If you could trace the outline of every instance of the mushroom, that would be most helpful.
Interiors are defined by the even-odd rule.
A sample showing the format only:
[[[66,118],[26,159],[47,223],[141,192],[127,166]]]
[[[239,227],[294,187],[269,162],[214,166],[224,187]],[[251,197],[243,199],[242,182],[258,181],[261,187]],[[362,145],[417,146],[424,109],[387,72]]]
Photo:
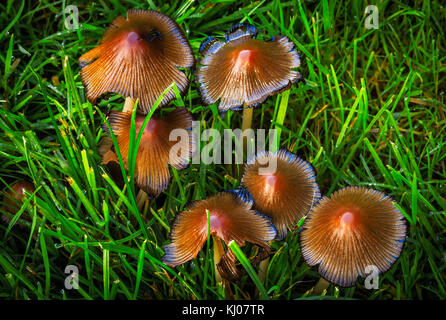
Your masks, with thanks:
[[[129,141],[122,140],[129,137],[130,116],[135,104],[135,99],[139,99],[138,113],[147,115],[155,102],[170,85],[175,82],[180,92],[184,92],[189,83],[188,77],[177,67],[187,68],[193,66],[195,61],[191,48],[179,26],[170,18],[158,12],[132,9],[127,11],[127,17],[118,16],[104,34],[101,44],[80,57],[81,77],[86,93],[87,99],[93,104],[103,93],[114,92],[126,97],[122,117],[115,113],[113,117],[123,120],[119,136],[122,156],[126,162]],[[156,132],[160,130],[176,128],[169,125],[154,129],[154,124],[161,123],[155,116],[145,129],[142,149],[150,152],[138,157],[135,171],[140,175],[135,177],[139,186],[153,195],[157,195],[166,188],[169,181],[168,165],[166,161],[171,144],[168,140],[169,132]],[[99,150],[104,156],[103,161],[112,166],[116,163],[113,150],[107,148],[107,140]],[[173,90],[169,90],[164,96],[159,105],[165,105],[175,97]],[[148,164],[159,166],[144,168],[142,159],[149,160]],[[137,115],[137,127],[141,127],[144,117]],[[184,163],[174,163],[174,167],[180,168],[184,167]],[[157,140],[157,144],[150,146],[145,143],[151,141]],[[140,194],[147,198],[146,194],[140,190]],[[157,139],[146,138],[155,135]],[[179,113],[172,118],[181,117]],[[188,126],[184,122],[179,124]],[[152,151],[155,156],[151,157]]]
[[[3,201],[4,205],[4,212],[13,215],[19,210],[22,205],[24,201],[26,201],[27,197],[26,193],[33,194],[35,191],[34,185],[29,182],[25,181],[19,181],[10,186],[10,189],[5,192]],[[11,217],[6,214],[2,214],[2,220],[8,223],[11,221]],[[29,222],[32,220],[28,215],[22,215],[23,219]]]
[[[134,173],[136,186],[138,186],[148,194],[156,197],[167,188],[170,179],[169,164],[178,170],[182,170],[188,166],[189,160],[192,156],[194,144],[194,135],[192,135],[192,115],[184,108],[178,108],[171,112],[164,118],[152,116],[143,131],[138,149],[138,155],[135,160],[135,169]],[[132,112],[126,112],[110,111],[108,115],[108,121],[115,135],[122,159],[126,170],[128,170],[128,157]],[[178,142],[170,140],[171,133],[177,129],[184,130],[188,135],[187,139],[182,139]],[[135,142],[145,119],[143,115],[135,115]],[[103,151],[103,162],[116,161],[116,156],[111,148],[109,151]],[[174,155],[171,150],[175,144],[178,152]],[[103,125],[103,130],[109,132],[108,126]]]
[[[210,233],[213,237],[214,251],[214,264],[216,268],[216,276],[220,275],[225,279],[232,281],[240,277],[241,273],[235,265],[235,256],[229,247],[222,257],[223,253],[215,255],[215,251],[222,251],[220,239],[224,241],[227,246],[232,239],[241,247],[247,242],[253,243],[264,250],[255,258],[253,263],[257,263],[270,254],[270,247],[268,242],[276,237],[276,231],[270,220],[252,209],[252,202],[247,198],[240,197],[233,192],[226,191],[196,202],[189,206],[186,211],[179,213],[176,217],[171,230],[171,243],[165,246],[165,255],[162,261],[167,265],[173,267],[183,264],[190,260],[195,258],[208,238],[208,224],[207,211],[209,215]]]
[[[309,266],[319,265],[318,271],[321,276],[330,282],[343,287],[353,286],[357,280],[357,276],[366,277],[368,266],[376,267],[379,273],[383,273],[388,270],[400,255],[405,240],[406,228],[404,217],[394,204],[392,200],[382,192],[362,187],[347,187],[336,192],[329,197],[325,197],[312,209],[304,223],[300,238],[302,255]]]
[[[191,48],[179,26],[171,18],[156,11],[129,9],[126,18],[120,16],[114,20],[103,36],[101,44],[81,56],[79,60],[81,79],[85,88],[87,99],[93,104],[102,94],[111,92],[118,93],[125,97],[139,100],[139,111],[144,114],[148,113],[156,100],[171,83],[175,82],[180,92],[184,92],[189,83],[188,77],[177,67],[187,68],[193,66],[195,60]],[[175,97],[173,90],[170,90],[163,98],[160,105],[165,105]]]
[[[242,187],[252,196],[254,203],[255,209],[265,215],[270,217],[277,230],[277,239],[281,241],[287,234],[287,230],[294,228],[301,218],[305,216],[320,197],[319,187],[316,182],[315,173],[310,164],[304,161],[285,149],[282,149],[274,153],[266,151],[260,153],[252,157],[247,161],[241,183]],[[271,170],[267,170],[266,163],[271,167]]]
[[[200,51],[203,57],[199,62],[197,68],[197,79],[202,97],[205,104],[209,105],[219,101],[219,111],[226,111],[230,109],[237,110],[244,107],[242,130],[251,127],[252,108],[261,103],[268,97],[289,88],[291,84],[297,82],[300,77],[298,72],[292,69],[300,66],[299,56],[295,49],[295,44],[284,36],[277,36],[267,42],[255,39],[258,32],[254,26],[247,24],[238,24],[231,28],[227,33],[223,42],[209,37],[201,44]]]

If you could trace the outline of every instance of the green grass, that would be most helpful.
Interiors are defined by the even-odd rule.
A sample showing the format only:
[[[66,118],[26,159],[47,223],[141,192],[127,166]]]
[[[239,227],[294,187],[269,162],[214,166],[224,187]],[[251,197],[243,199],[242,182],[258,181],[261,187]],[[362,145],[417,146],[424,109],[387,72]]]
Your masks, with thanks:
[[[0,4],[0,104],[0,178],[2,191],[17,180],[33,181],[37,188],[35,195],[25,203],[11,224],[0,224],[0,298],[13,299],[223,299],[223,295],[215,280],[211,253],[203,249],[195,260],[173,269],[162,264],[163,246],[169,242],[170,226],[176,213],[181,212],[188,203],[239,185],[244,166],[194,164],[182,171],[171,169],[173,177],[167,191],[144,207],[142,212],[135,211],[135,192],[129,183],[120,190],[100,162],[97,145],[104,133],[101,128],[107,110],[122,108],[123,98],[115,95],[95,106],[86,102],[79,74],[78,57],[96,45],[111,21],[129,8],[155,9],[171,16],[183,27],[196,55],[201,41],[208,35],[221,36],[235,23],[248,22],[262,29],[259,36],[267,39],[278,34],[286,35],[296,43],[302,62],[300,72],[307,82],[293,86],[290,91],[274,96],[253,111],[253,128],[281,128],[279,147],[286,147],[311,163],[317,172],[317,181],[324,196],[347,185],[358,185],[381,190],[393,198],[407,219],[408,235],[401,256],[390,270],[381,276],[379,290],[365,290],[363,278],[352,288],[329,287],[324,298],[349,299],[446,299],[446,117],[445,101],[446,79],[446,9],[434,1],[379,1],[379,30],[365,30],[364,1],[158,1],[94,2],[44,1],[36,2],[6,0]],[[273,253],[263,290],[273,299],[313,299],[307,292],[320,279],[316,271],[308,267],[300,254],[298,233],[288,235],[284,242],[273,242]],[[204,129],[213,128],[219,130],[241,128],[241,112],[230,112],[221,118],[215,105],[203,108],[195,82],[186,94],[171,105],[185,106]],[[256,297],[255,273],[249,273],[231,287],[237,298]],[[81,29],[71,30],[64,28],[63,8],[70,4],[78,4]],[[79,266],[80,290],[64,290],[65,267],[71,264]],[[19,216],[27,214],[34,219],[21,227]],[[242,249],[247,257],[254,253],[247,247]]]

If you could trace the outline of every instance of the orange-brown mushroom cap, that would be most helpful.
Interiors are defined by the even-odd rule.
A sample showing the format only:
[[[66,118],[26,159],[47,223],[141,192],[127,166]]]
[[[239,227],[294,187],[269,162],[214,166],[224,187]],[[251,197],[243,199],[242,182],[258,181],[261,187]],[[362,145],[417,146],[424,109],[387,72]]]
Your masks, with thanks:
[[[308,213],[314,204],[320,197],[320,192],[315,177],[315,173],[310,164],[304,161],[289,151],[283,149],[274,153],[268,152],[262,152],[248,160],[245,166],[245,170],[241,184],[251,196],[254,202],[255,208],[263,214],[270,217],[277,230],[277,239],[283,239],[287,234],[287,230],[294,228],[301,218]],[[275,166],[274,170],[267,172],[261,172],[261,169],[268,166]]]
[[[175,82],[181,93],[187,88],[189,81],[186,76],[178,67],[188,68],[194,64],[194,58],[191,48],[180,28],[172,19],[158,12],[132,9],[127,12],[127,18],[120,16],[114,20],[103,36],[101,44],[80,57],[79,61],[81,69],[80,73],[86,92],[86,97],[90,102],[95,103],[96,99],[103,94],[111,92],[118,93],[125,97],[139,99],[139,106],[142,113],[147,114],[151,107],[157,99],[170,84]],[[164,105],[174,98],[174,93],[171,89],[164,97],[160,105]]]
[[[299,73],[293,69],[300,66],[300,60],[294,44],[285,36],[275,36],[272,41],[267,42],[255,39],[257,31],[252,25],[236,25],[227,33],[225,43],[209,37],[202,45],[200,50],[203,56],[197,67],[197,79],[204,102],[209,105],[220,100],[219,111],[226,111],[230,109],[239,109],[244,104],[248,106],[254,106],[264,101],[267,97],[287,88],[293,83],[299,80]]]
[[[191,129],[193,120],[191,114],[184,108],[177,108],[165,117],[161,118],[152,115],[144,130],[140,141],[136,158],[134,174],[136,184],[142,189],[150,195],[157,196],[168,187],[170,179],[169,164],[173,166],[176,170],[181,170],[187,167],[195,147],[194,136]],[[108,115],[108,120],[115,135],[122,159],[127,171],[128,169],[128,158],[132,112],[123,112],[111,111]],[[146,117],[141,115],[136,115],[135,120],[135,142]],[[103,162],[107,161],[116,161],[108,152],[104,152]],[[173,134],[175,129],[179,130],[180,135]],[[108,132],[108,127],[104,124],[103,129]]]
[[[208,223],[206,209],[209,212],[210,234],[215,235],[220,238],[227,244],[233,239],[240,247],[245,245],[245,242],[249,242],[259,246],[267,250],[269,247],[268,241],[273,240],[276,234],[275,229],[270,220],[252,209],[252,202],[246,201],[232,192],[221,192],[206,199],[193,203],[186,211],[179,213],[176,217],[172,227],[171,234],[172,242],[165,246],[165,254],[163,261],[165,264],[173,267],[180,265],[196,257],[207,239],[208,235]],[[223,256],[219,266],[223,277],[228,278],[236,278],[238,273],[234,265],[235,257],[228,247],[227,253]]]
[[[25,181],[21,181],[14,183],[11,187],[12,190],[9,189],[5,191],[4,196],[3,202],[5,206],[4,207],[5,211],[11,214],[15,214],[20,208],[20,207],[27,197],[26,192],[31,194],[35,191],[35,187],[32,183]],[[6,222],[10,222],[10,217],[5,214],[1,218]],[[27,215],[21,215],[26,220],[31,221],[30,217]]]
[[[383,193],[378,191],[361,187],[348,187],[335,192],[330,198],[325,197],[311,211],[303,225],[303,230],[301,234],[301,252],[309,266],[319,265],[318,271],[320,275],[332,283],[342,286],[351,286],[355,284],[358,275],[364,277],[371,271],[366,271],[367,266],[375,266],[382,273],[388,270],[399,256],[404,243],[406,232],[406,225],[404,217],[396,207],[391,199]]]

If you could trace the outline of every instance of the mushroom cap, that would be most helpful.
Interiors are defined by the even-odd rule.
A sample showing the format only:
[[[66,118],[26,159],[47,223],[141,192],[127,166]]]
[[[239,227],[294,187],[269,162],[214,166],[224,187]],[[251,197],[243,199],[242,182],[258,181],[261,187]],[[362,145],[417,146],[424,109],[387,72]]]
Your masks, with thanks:
[[[206,199],[195,202],[184,211],[177,215],[171,229],[171,236],[172,242],[165,246],[165,255],[162,261],[167,265],[174,267],[195,258],[207,239],[208,233],[208,223],[206,209],[209,212],[210,234],[219,237],[227,244],[233,239],[239,246],[244,246],[245,242],[250,242],[261,247],[266,250],[269,248],[268,241],[274,239],[276,231],[270,220],[252,209],[252,202],[247,202],[232,192],[221,192]],[[229,248],[227,252],[222,258],[219,265],[222,276],[228,279],[236,278],[238,273],[235,267],[235,256]]]
[[[156,197],[167,188],[170,180],[169,164],[178,170],[182,170],[188,166],[189,160],[192,156],[195,146],[195,139],[191,129],[193,120],[191,114],[184,108],[177,108],[165,117],[161,118],[152,115],[143,132],[138,149],[135,165],[134,175],[136,184],[148,194]],[[123,112],[111,111],[108,115],[108,120],[115,136],[125,168],[128,170],[128,157],[132,112]],[[146,116],[136,115],[135,120],[135,142]],[[109,152],[105,152],[103,158],[103,162],[115,160],[111,157]],[[178,141],[172,139],[177,139],[174,130],[180,130],[183,135]],[[104,123],[103,127],[104,131],[110,131]]]
[[[27,197],[25,192],[32,193],[36,190],[32,183],[25,181],[20,181],[15,183],[11,187],[12,190],[9,189],[8,188],[4,194],[3,202],[5,205],[3,209],[11,214],[15,214],[20,208],[22,202],[26,200]],[[10,218],[6,215],[2,215],[2,219],[6,222],[10,222]],[[23,219],[30,221],[29,215],[22,215]]]
[[[209,37],[202,43],[200,50],[203,56],[197,67],[197,81],[201,84],[199,88],[205,104],[209,105],[215,103],[220,99],[219,110],[224,111],[231,109],[240,109],[244,104],[250,108],[262,102],[268,97],[288,88],[293,83],[297,82],[300,77],[298,72],[292,69],[300,66],[299,56],[295,49],[295,44],[286,37],[278,36],[267,42],[255,39],[257,31],[252,25],[245,25],[239,24],[230,29],[226,35],[225,43]]]
[[[300,219],[309,212],[313,205],[320,197],[319,187],[316,182],[315,173],[310,164],[306,162],[287,150],[282,149],[274,153],[266,151],[262,152],[248,160],[245,166],[245,171],[242,179],[241,184],[251,196],[254,202],[255,208],[263,214],[270,217],[277,230],[277,239],[283,239],[287,234],[287,229],[291,229],[296,226]],[[266,168],[268,164],[274,166],[274,162],[276,166],[262,173],[262,168]]]
[[[309,266],[319,265],[318,271],[321,276],[333,283],[345,287],[354,285],[358,275],[365,277],[371,272],[366,270],[367,266],[376,266],[380,273],[387,271],[400,255],[404,243],[406,232],[406,225],[404,217],[396,207],[391,199],[383,193],[378,191],[361,187],[347,187],[332,194],[331,198],[325,197],[313,209],[309,214],[303,225],[303,230],[301,234],[301,250],[304,258]]]
[[[114,20],[104,34],[100,45],[84,54],[79,59],[81,78],[86,91],[86,97],[93,104],[101,94],[112,92],[118,93],[125,97],[139,99],[139,109],[146,115],[157,99],[172,82],[176,83],[180,92],[184,92],[189,83],[188,77],[177,67],[187,68],[193,66],[195,60],[190,46],[180,28],[172,19],[156,11],[152,11],[129,9],[126,18],[120,16]],[[176,97],[171,89],[164,97],[160,104],[164,105]]]

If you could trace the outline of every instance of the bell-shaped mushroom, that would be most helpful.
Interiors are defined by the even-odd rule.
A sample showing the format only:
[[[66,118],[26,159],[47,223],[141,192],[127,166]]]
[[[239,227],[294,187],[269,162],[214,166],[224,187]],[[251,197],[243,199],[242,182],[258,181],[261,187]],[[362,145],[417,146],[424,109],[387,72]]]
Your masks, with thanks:
[[[277,239],[283,239],[287,234],[287,230],[294,228],[301,218],[308,213],[314,204],[320,197],[319,187],[316,182],[315,173],[310,164],[306,162],[287,150],[282,149],[273,153],[267,151],[262,152],[248,160],[245,166],[245,171],[241,183],[242,187],[241,190],[245,189],[253,198],[255,209],[265,215],[270,217],[277,230]]]
[[[168,187],[170,179],[169,164],[179,171],[187,167],[195,146],[194,137],[192,134],[192,115],[184,108],[178,108],[162,118],[152,115],[144,129],[142,135],[139,145],[135,165],[134,175],[136,184],[149,195],[157,196]],[[125,168],[128,170],[128,158],[132,112],[123,112],[111,111],[108,115],[108,120],[116,139]],[[116,162],[117,160],[114,148],[106,150],[102,146],[103,162]],[[146,116],[139,115],[135,115],[135,143]],[[104,124],[103,129],[108,132],[108,127]],[[174,130],[178,130],[178,134],[173,133]],[[107,141],[103,144],[106,148]]]
[[[257,32],[255,26],[239,24],[230,29],[227,34],[224,42],[209,37],[201,44],[200,51],[203,56],[198,62],[197,71],[197,80],[200,85],[199,89],[205,104],[213,104],[219,100],[219,111],[225,111],[232,109],[239,109],[243,106],[252,107],[264,101],[267,97],[286,89],[293,83],[298,81],[300,77],[298,71],[293,70],[301,65],[299,56],[295,49],[295,44],[286,37],[278,35],[268,42],[255,39]]]
[[[147,114],[153,104],[163,92],[171,83],[175,82],[180,92],[184,92],[190,82],[186,76],[178,67],[188,68],[194,65],[194,58],[191,48],[179,26],[170,18],[158,12],[132,9],[127,12],[127,18],[120,16],[116,18],[104,34],[100,45],[81,56],[79,60],[81,78],[86,91],[86,97],[93,104],[101,94],[112,92],[118,93],[127,98],[139,99],[139,109],[143,114]],[[174,93],[171,89],[164,97],[160,105],[164,105],[174,98]]]
[[[301,234],[301,248],[302,254],[309,266],[319,265],[318,271],[321,276],[332,283],[345,287],[354,285],[358,275],[365,277],[373,270],[377,270],[382,273],[388,270],[400,255],[405,240],[406,230],[406,224],[404,218],[391,199],[383,193],[378,191],[361,187],[347,187],[332,194],[330,198],[325,197],[314,207],[305,220]]]
[[[172,243],[165,246],[165,255],[162,261],[167,265],[174,267],[195,258],[208,238],[208,226],[207,211],[209,214],[210,234],[222,240],[227,244],[233,239],[241,248],[247,241],[263,249],[261,254],[257,256],[254,263],[258,262],[269,255],[270,249],[268,242],[275,237],[276,231],[270,220],[252,209],[252,202],[232,192],[221,192],[206,199],[193,203],[186,211],[179,213],[176,217],[172,227],[171,234]],[[230,280],[236,279],[242,274],[235,264],[235,256],[229,248],[220,261],[215,261],[218,271],[223,278]]]

